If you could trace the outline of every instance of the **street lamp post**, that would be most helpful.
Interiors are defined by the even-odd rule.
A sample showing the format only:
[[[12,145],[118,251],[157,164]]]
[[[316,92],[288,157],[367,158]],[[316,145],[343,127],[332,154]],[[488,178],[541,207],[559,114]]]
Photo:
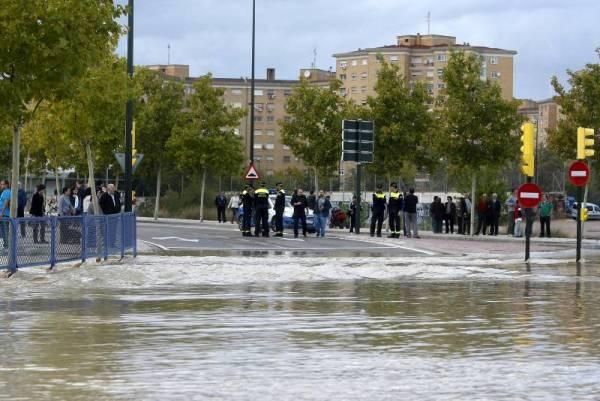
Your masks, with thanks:
[[[251,86],[250,109],[250,163],[253,164],[254,160],[254,127],[255,107],[254,109],[255,101],[255,32],[256,10],[256,5],[255,0],[252,0],[252,45],[251,68]]]
[[[134,107],[133,98],[129,97],[126,108],[125,147],[125,212],[132,212],[132,153],[133,149],[132,138],[133,121]],[[130,80],[133,80],[134,70],[133,62],[134,32],[134,0],[128,0],[128,35],[127,70]]]

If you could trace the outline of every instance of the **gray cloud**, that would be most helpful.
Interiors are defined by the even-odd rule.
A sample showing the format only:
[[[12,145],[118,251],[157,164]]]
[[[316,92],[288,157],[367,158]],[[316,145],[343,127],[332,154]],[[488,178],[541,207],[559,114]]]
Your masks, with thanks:
[[[299,68],[309,66],[313,59],[313,49],[317,48],[317,65],[325,70],[334,64],[333,53],[394,43],[396,35],[427,32],[426,13],[432,12],[431,33],[454,35],[459,42],[518,50],[515,71],[515,96],[543,99],[553,94],[549,83],[552,74],[564,79],[566,68],[577,69],[589,62],[597,62],[594,49],[599,46],[600,28],[594,17],[600,15],[600,3],[596,0],[445,0],[328,0],[257,0],[257,76],[263,76],[267,66],[277,68],[279,78],[296,78]],[[171,43],[171,63],[190,64],[193,76],[210,72],[219,77],[250,76],[251,0],[136,0],[136,37],[135,64],[167,63],[167,45]],[[125,51],[123,42],[118,51],[124,56]]]

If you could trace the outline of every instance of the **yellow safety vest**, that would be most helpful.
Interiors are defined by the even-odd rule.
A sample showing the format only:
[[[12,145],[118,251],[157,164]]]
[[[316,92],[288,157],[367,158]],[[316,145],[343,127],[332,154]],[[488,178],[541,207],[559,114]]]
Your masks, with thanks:
[[[375,193],[376,198],[380,199],[384,199],[385,198],[385,194],[383,193]]]
[[[400,193],[398,192],[391,192],[390,194],[390,198],[394,199],[398,199],[400,197]]]

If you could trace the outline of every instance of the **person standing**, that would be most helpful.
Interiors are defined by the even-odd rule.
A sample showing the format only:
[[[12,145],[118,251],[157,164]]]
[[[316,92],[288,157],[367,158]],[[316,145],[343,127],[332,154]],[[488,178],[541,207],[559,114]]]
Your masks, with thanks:
[[[373,194],[372,201],[372,207],[371,209],[373,214],[371,221],[370,234],[373,238],[377,233],[377,237],[381,237],[382,227],[385,213],[386,205],[386,197],[382,189],[382,185],[378,183],[377,187],[377,191]]]
[[[72,192],[70,187],[64,187],[58,201],[58,213],[59,217],[65,217],[72,216],[76,213],[71,201]],[[61,244],[70,243],[75,239],[73,234],[72,234],[69,229],[70,222],[68,218],[67,220],[58,220],[60,239],[59,241]]]
[[[465,207],[464,195],[460,195],[457,202],[455,203],[456,207],[456,213],[457,221],[456,219],[457,227],[457,233],[462,236],[463,232]]]
[[[456,218],[457,213],[457,209],[456,205],[453,201],[453,199],[451,196],[447,196],[447,201],[445,205],[445,234],[451,233],[449,234],[454,234],[454,226]]]
[[[215,199],[215,204],[217,211],[218,222],[221,223],[225,223],[226,221],[225,211],[227,206],[227,199],[224,194],[223,192],[220,192]]]
[[[308,207],[308,201],[301,188],[298,188],[292,197],[291,202],[294,208],[293,219],[294,233],[294,237],[297,238],[298,236],[298,230],[299,220],[302,224],[303,237],[307,237],[306,211]]]
[[[507,209],[508,220],[507,229],[507,235],[514,235],[514,231],[515,219],[510,216],[514,216],[516,204],[517,204],[517,200],[516,189],[513,188],[512,192],[509,198],[506,200],[505,205]]]
[[[487,194],[483,193],[477,205],[477,209],[478,225],[476,230],[475,235],[479,235],[481,231],[483,235],[486,235],[487,228],[488,210],[488,201]]]
[[[357,222],[356,222],[358,206],[356,196],[353,196],[352,200],[349,207],[350,227],[350,233],[352,233],[355,231]]]
[[[79,192],[81,186],[79,186],[75,185],[71,190],[71,203],[75,211],[75,215],[81,215],[83,210],[83,206]]]
[[[21,186],[21,182],[19,182],[18,197],[17,218],[25,218],[25,210],[27,202],[27,195],[25,191]],[[25,238],[26,234],[26,224],[22,223],[16,223],[19,225],[21,236],[21,238]]]
[[[390,185],[390,189],[388,205],[388,223],[390,231],[388,238],[399,238],[401,233],[400,216],[402,209],[402,202],[403,204],[402,194],[398,190],[397,183],[393,183]]]
[[[419,201],[417,196],[413,193],[415,192],[414,188],[409,188],[409,194],[405,198],[404,203],[406,216],[407,226],[407,237],[411,238],[411,234],[415,238],[419,238],[418,233],[417,206]]]
[[[444,206],[441,202],[441,197],[435,196],[433,202],[430,207],[430,210],[432,218],[433,232],[436,233],[442,233],[442,229],[444,216],[445,212],[444,210]]]
[[[45,215],[45,197],[44,195],[45,187],[43,184],[37,186],[36,191],[32,197],[30,209],[30,215],[37,218],[43,218]],[[34,243],[46,243],[45,236],[46,222],[42,221],[33,223],[33,237]]]
[[[242,235],[247,237],[252,236],[251,229],[252,223],[252,219],[254,204],[254,188],[250,185],[246,185],[245,189],[242,193],[243,218],[242,227]]]
[[[493,192],[492,197],[490,204],[489,212],[491,217],[490,225],[491,225],[490,231],[490,235],[498,236],[499,227],[499,220],[502,208],[502,205],[498,198],[498,194],[494,193]]]
[[[256,212],[255,223],[255,236],[258,237],[261,235],[262,230],[262,237],[269,237],[269,227],[268,212],[270,207],[269,202],[269,192],[264,182],[262,182],[259,187],[255,192],[255,208]]]
[[[473,206],[470,194],[466,194],[464,198],[465,202],[464,224],[463,231],[463,235],[471,235],[471,218],[472,210]]]
[[[0,180],[0,209],[0,217],[3,219],[0,223],[0,236],[3,241],[3,247],[6,251],[8,248],[9,221],[4,219],[10,219],[10,204],[11,192],[10,185],[9,181],[5,180]]]
[[[120,197],[118,193],[116,192],[114,184],[108,184],[106,187],[106,192],[103,192],[99,200],[100,208],[103,214],[108,215],[121,213],[121,206]]]
[[[324,191],[321,190],[317,199],[316,208],[314,213],[315,221],[317,222],[316,226],[317,230],[317,237],[324,237],[325,235],[327,225],[330,217],[330,213],[332,206],[329,197],[325,197]]]
[[[274,207],[275,213],[275,229],[276,233],[275,236],[279,237],[283,237],[283,233],[284,229],[283,224],[283,216],[285,209],[285,192],[283,188],[283,183],[277,183],[276,186],[277,194]]]
[[[540,220],[541,229],[540,230],[540,237],[547,236],[549,239],[551,236],[550,225],[552,212],[553,210],[553,205],[550,201],[548,195],[545,194],[543,200],[539,206]]]
[[[231,224],[235,224],[234,223],[236,219],[239,208],[241,195],[240,194],[231,196],[228,206],[228,207],[231,211],[231,216],[232,214],[231,220]]]
[[[307,207],[314,212],[316,205],[316,196],[314,192],[316,191],[312,190],[311,190],[307,199]]]

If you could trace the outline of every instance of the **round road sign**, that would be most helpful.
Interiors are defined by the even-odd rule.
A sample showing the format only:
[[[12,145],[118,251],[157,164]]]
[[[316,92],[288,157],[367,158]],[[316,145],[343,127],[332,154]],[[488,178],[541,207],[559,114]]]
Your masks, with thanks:
[[[527,183],[520,186],[518,190],[518,196],[519,204],[524,208],[533,208],[537,206],[541,202],[542,198],[542,192],[540,188],[535,184],[531,183]]]
[[[590,175],[590,171],[588,166],[585,162],[581,161],[576,161],[571,164],[568,172],[570,181],[573,185],[578,187],[582,187],[586,185],[589,179]]]

